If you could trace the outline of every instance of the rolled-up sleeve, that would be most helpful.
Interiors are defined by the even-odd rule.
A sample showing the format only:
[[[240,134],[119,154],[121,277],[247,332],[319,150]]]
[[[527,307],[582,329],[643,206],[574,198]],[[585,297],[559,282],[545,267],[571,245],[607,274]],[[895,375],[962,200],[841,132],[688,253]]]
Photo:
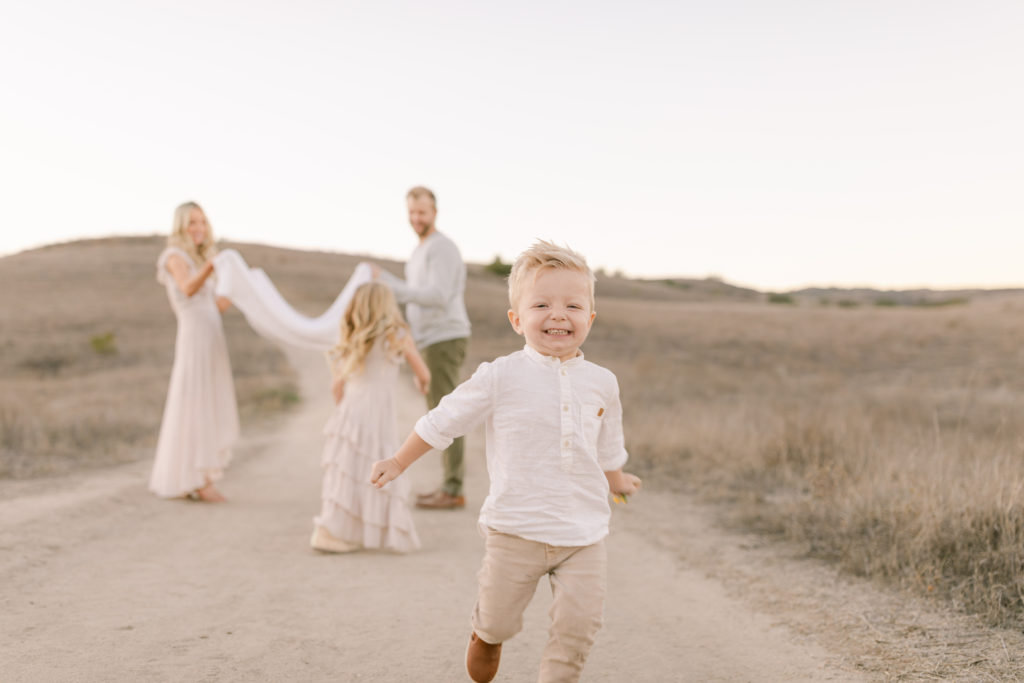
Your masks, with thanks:
[[[614,471],[622,469],[628,459],[628,454],[624,446],[624,436],[622,424],[622,408],[617,381],[613,377],[614,390],[607,406],[607,413],[598,436],[597,449],[597,459],[603,471]]]
[[[493,412],[495,399],[494,384],[494,369],[492,363],[482,363],[470,378],[458,386],[441,400],[438,406],[419,419],[415,425],[414,430],[420,437],[434,448],[440,450],[447,448],[456,437],[463,436]]]

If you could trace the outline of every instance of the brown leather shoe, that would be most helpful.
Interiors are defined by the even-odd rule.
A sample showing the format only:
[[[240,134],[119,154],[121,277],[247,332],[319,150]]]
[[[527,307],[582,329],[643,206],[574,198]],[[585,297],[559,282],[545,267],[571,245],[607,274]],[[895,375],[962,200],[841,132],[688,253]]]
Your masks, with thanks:
[[[418,499],[416,503],[417,507],[428,509],[456,509],[465,507],[465,500],[464,496],[453,496],[443,491],[439,491],[430,497]]]
[[[467,648],[466,661],[466,668],[471,679],[477,683],[489,683],[496,675],[500,662],[501,644],[490,644],[483,641],[473,631]]]

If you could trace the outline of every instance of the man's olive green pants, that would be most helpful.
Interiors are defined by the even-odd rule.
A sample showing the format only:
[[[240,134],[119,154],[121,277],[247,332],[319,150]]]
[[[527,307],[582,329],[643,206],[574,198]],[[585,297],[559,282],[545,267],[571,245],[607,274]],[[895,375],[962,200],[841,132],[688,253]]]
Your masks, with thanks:
[[[429,390],[426,397],[429,410],[435,408],[442,398],[453,390],[460,382],[461,367],[465,359],[468,342],[468,338],[458,338],[429,345],[420,351],[431,374]],[[442,490],[452,496],[460,496],[463,492],[464,464],[464,437],[459,437],[442,453],[443,476]]]

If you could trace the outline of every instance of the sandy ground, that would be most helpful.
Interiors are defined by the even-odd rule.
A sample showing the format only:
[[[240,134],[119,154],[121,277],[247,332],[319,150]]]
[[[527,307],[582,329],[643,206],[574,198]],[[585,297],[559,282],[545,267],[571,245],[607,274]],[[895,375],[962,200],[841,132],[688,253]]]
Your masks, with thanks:
[[[313,354],[294,357],[307,399],[302,410],[244,439],[221,487],[231,502],[221,505],[158,500],[145,491],[149,462],[67,478],[0,483],[0,678],[5,681],[466,681],[463,660],[483,543],[475,528],[476,511],[487,490],[480,432],[468,438],[468,501],[465,511],[416,511],[423,550],[404,556],[372,551],[342,556],[316,554],[306,545],[319,504],[321,427],[330,409],[324,362]],[[613,510],[606,620],[584,672],[584,681],[784,681],[867,680],[885,676],[865,669],[865,652],[844,651],[818,595],[836,596],[840,580],[820,567],[798,576],[794,565],[751,545],[750,539],[716,530],[692,501],[651,488]],[[499,681],[535,681],[544,640],[550,592],[543,581],[527,613],[524,631],[505,645]],[[408,472],[416,491],[430,490],[441,472],[437,454],[428,454]],[[400,426],[403,433],[422,411],[422,399],[411,391],[411,381],[402,396]],[[814,586],[820,593],[786,594],[781,587]]]

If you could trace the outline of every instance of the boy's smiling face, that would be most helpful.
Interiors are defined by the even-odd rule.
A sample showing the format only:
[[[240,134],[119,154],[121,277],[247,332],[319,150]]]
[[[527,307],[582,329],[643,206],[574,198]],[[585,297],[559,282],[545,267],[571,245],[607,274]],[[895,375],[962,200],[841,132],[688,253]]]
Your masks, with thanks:
[[[517,333],[524,336],[528,345],[543,355],[556,357],[564,362],[576,356],[579,348],[587,337],[596,313],[592,309],[589,281],[586,275],[577,271],[561,268],[541,268],[525,282],[515,309],[508,310],[509,320]]]

